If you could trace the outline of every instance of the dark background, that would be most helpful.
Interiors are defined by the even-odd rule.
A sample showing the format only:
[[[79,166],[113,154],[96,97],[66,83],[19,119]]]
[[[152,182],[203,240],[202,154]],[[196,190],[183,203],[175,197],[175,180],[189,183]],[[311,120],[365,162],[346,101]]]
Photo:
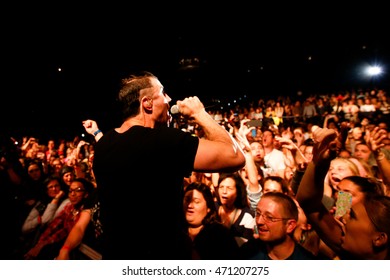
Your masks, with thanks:
[[[247,102],[261,98],[268,99],[283,95],[295,98],[299,91],[306,95],[375,88],[389,89],[389,69],[388,17],[385,13],[386,9],[374,3],[350,6],[343,9],[337,6],[319,7],[300,7],[296,5],[267,8],[260,3],[254,4],[237,3],[231,6],[201,7],[195,2],[168,7],[149,3],[143,7],[136,7],[131,1],[118,6],[92,3],[84,7],[60,3],[53,6],[23,5],[4,10],[2,33],[2,90],[0,120],[1,130],[15,137],[26,136],[35,136],[45,141],[50,137],[72,138],[83,131],[81,121],[88,118],[96,119],[103,130],[118,125],[120,120],[116,107],[115,99],[121,79],[134,71],[147,70],[157,75],[174,101],[193,95],[199,96],[205,105],[214,105],[218,99],[224,106],[230,102]],[[384,73],[375,79],[366,77],[363,73],[364,67],[378,63],[384,67]]]

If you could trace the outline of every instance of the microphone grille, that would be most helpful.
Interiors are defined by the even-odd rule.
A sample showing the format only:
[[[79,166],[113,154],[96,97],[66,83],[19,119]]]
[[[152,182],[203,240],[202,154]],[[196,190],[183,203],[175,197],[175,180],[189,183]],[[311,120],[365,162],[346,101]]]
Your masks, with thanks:
[[[179,109],[178,105],[173,105],[170,110],[171,114],[178,114],[179,113]]]

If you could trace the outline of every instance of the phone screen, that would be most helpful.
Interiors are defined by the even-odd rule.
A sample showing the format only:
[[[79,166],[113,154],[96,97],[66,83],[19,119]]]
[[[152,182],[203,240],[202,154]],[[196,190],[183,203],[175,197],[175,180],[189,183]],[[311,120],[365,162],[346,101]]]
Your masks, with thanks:
[[[252,137],[256,137],[257,135],[257,133],[256,129],[252,129],[251,134],[252,132]]]
[[[352,201],[352,197],[351,193],[347,192],[339,191],[336,203],[336,208],[335,217],[340,217],[346,214],[351,207]]]

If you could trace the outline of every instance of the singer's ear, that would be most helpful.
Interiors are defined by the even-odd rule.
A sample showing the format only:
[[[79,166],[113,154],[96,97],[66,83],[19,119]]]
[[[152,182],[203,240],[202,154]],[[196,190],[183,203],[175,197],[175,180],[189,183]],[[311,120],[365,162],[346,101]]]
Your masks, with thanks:
[[[147,107],[145,108],[149,110],[151,110],[152,109],[153,101],[152,99],[148,97],[144,97],[142,100],[143,106]]]

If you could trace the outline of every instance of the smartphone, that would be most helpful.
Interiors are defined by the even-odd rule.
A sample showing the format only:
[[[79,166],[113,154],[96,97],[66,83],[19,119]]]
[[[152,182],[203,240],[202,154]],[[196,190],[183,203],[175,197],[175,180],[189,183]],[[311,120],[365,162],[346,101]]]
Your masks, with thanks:
[[[338,194],[336,204],[336,208],[335,217],[340,217],[346,214],[351,207],[352,203],[352,197],[351,193],[342,191],[339,191]]]
[[[260,120],[252,120],[250,121],[249,121],[245,124],[249,127],[261,127],[262,125],[262,121]]]
[[[252,137],[256,137],[257,136],[257,132],[256,129],[252,129],[251,133]]]

